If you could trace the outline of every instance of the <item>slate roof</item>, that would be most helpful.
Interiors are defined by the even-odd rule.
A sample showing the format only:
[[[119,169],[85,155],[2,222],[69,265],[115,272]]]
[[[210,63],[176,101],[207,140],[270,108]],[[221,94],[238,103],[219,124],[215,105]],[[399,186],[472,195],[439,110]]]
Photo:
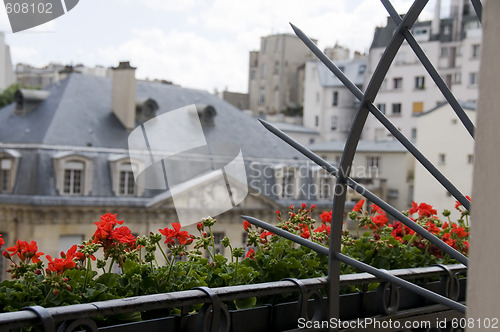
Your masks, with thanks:
[[[120,153],[126,155],[129,133],[111,111],[111,79],[98,77],[73,72],[66,79],[47,88],[51,94],[30,113],[26,115],[15,115],[15,103],[0,109],[0,150],[13,149],[21,153],[16,182],[12,194],[0,194],[0,201],[7,203],[71,205],[99,205],[103,204],[124,205],[145,205],[145,197],[154,197],[159,191],[146,190],[142,198],[132,197],[120,197],[113,195],[111,181],[110,158],[113,154]],[[229,141],[240,147],[247,166],[258,159],[266,163],[300,162],[304,157],[265,129],[256,118],[250,117],[223,100],[205,91],[154,82],[136,81],[136,100],[153,99],[158,103],[157,115],[191,104],[204,104],[213,106],[217,113],[214,119],[214,126],[203,127],[207,142]],[[58,195],[55,188],[54,157],[62,151],[75,151],[91,159],[93,164],[92,191],[90,196],[65,197]]]

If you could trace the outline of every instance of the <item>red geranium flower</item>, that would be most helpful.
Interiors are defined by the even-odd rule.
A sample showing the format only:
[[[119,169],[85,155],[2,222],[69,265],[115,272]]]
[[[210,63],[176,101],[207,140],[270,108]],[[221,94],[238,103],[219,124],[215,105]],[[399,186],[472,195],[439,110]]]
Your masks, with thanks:
[[[324,211],[320,216],[322,222],[325,223],[330,223],[332,219],[332,211],[326,212],[328,211]]]
[[[76,264],[73,260],[68,257],[64,258],[58,258],[52,259],[52,257],[48,255],[46,257],[48,261],[47,273],[54,272],[60,275],[61,274],[65,271],[73,268],[77,265]]]
[[[255,253],[254,249],[250,249],[247,253],[245,257],[246,258],[250,258],[255,260]]]
[[[181,227],[182,226],[178,223],[172,223],[172,225],[173,229],[166,228],[162,230],[163,229],[159,229],[159,232],[164,235],[166,239],[164,243],[167,243],[172,245],[176,244],[175,243],[176,238],[178,242],[183,245],[190,244],[192,241],[192,237],[194,236],[190,235],[187,231],[180,231]]]
[[[38,251],[37,244],[35,241],[31,241],[29,244],[25,241],[20,241],[18,238],[15,245],[5,249],[10,252],[10,256],[18,254],[17,255],[21,261],[27,260],[31,259],[33,263],[39,263],[40,261],[39,257],[45,254]]]
[[[358,212],[359,212],[364,204],[365,200],[364,202],[364,199],[362,199],[354,206],[353,211]]]
[[[248,228],[251,227],[251,223],[246,220],[244,220],[243,225],[244,230],[247,232],[249,231]]]
[[[1,236],[3,235],[1,233],[0,236],[0,249],[5,243],[5,242]]]

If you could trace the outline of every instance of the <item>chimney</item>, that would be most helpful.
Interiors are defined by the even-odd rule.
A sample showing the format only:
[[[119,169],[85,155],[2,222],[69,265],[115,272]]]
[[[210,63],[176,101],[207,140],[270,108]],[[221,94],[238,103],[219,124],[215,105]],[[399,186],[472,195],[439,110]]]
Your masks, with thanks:
[[[135,68],[130,66],[130,64],[127,60],[126,62],[120,62],[118,67],[112,67],[112,111],[122,124],[127,130],[133,130],[135,127],[136,104],[135,97],[136,93]]]
[[[440,16],[441,4],[441,0],[436,0],[435,8],[434,12],[434,16],[431,25],[431,35],[438,35],[440,32]]]

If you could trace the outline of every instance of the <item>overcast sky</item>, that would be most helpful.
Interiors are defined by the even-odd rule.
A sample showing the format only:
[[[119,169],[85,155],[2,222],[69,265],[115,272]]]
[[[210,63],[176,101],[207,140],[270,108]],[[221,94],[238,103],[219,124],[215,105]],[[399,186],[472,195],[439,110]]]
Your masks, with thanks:
[[[387,14],[379,0],[311,0],[305,1],[283,0],[81,0],[74,9],[53,21],[24,32],[12,33],[4,6],[0,7],[0,31],[4,31],[7,44],[11,47],[13,64],[21,62],[43,67],[50,62],[73,64],[116,66],[119,61],[129,60],[137,69],[136,76],[140,78],[156,78],[170,80],[182,86],[207,90],[211,92],[215,89],[246,92],[248,75],[248,51],[259,49],[260,37],[276,33],[294,33],[287,22],[292,22],[312,38],[318,39],[321,48],[338,44],[363,52],[368,51],[375,27],[385,25]],[[394,6],[401,14],[411,6],[412,0],[392,0]],[[425,18],[431,18],[435,0],[430,0],[426,8]],[[444,10],[447,0],[442,0]]]

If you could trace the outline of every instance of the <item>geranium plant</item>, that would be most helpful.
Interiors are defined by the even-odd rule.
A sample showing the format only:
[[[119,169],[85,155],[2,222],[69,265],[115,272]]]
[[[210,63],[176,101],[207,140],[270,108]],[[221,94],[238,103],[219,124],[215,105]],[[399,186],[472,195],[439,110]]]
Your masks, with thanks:
[[[244,221],[243,228],[247,233],[247,247],[233,247],[226,236],[220,243],[228,249],[230,254],[228,258],[216,252],[215,238],[212,230],[216,220],[210,217],[204,219],[197,224],[197,236],[182,229],[178,222],[145,236],[135,237],[122,220],[118,220],[116,214],[106,213],[96,224],[96,231],[88,241],[75,245],[55,258],[38,251],[37,243],[18,240],[14,245],[5,249],[3,255],[10,263],[8,270],[12,279],[0,282],[0,311],[10,311],[33,305],[56,306],[191,289],[198,286],[218,287],[280,280],[287,277],[306,278],[325,276],[328,268],[327,257]],[[382,209],[373,204],[365,211],[362,199],[347,216],[356,224],[356,234],[342,231],[342,253],[379,268],[389,269],[425,266],[435,263],[450,263],[454,261],[431,243],[398,221],[391,222]],[[447,221],[440,220],[435,209],[427,204],[414,202],[411,209],[405,213],[414,221],[462,253],[468,254],[468,213],[458,202],[455,208],[461,212],[461,218],[455,223],[449,219],[449,211],[444,212]],[[297,208],[291,205],[286,212],[276,211],[277,227],[325,246],[330,243],[332,211],[321,211],[318,222],[313,217],[317,207],[303,204]],[[235,301],[236,308],[255,305],[255,298]],[[350,266],[343,266],[343,273],[355,272]],[[0,234],[0,247],[6,245]],[[165,264],[158,262],[159,257],[163,257]]]

